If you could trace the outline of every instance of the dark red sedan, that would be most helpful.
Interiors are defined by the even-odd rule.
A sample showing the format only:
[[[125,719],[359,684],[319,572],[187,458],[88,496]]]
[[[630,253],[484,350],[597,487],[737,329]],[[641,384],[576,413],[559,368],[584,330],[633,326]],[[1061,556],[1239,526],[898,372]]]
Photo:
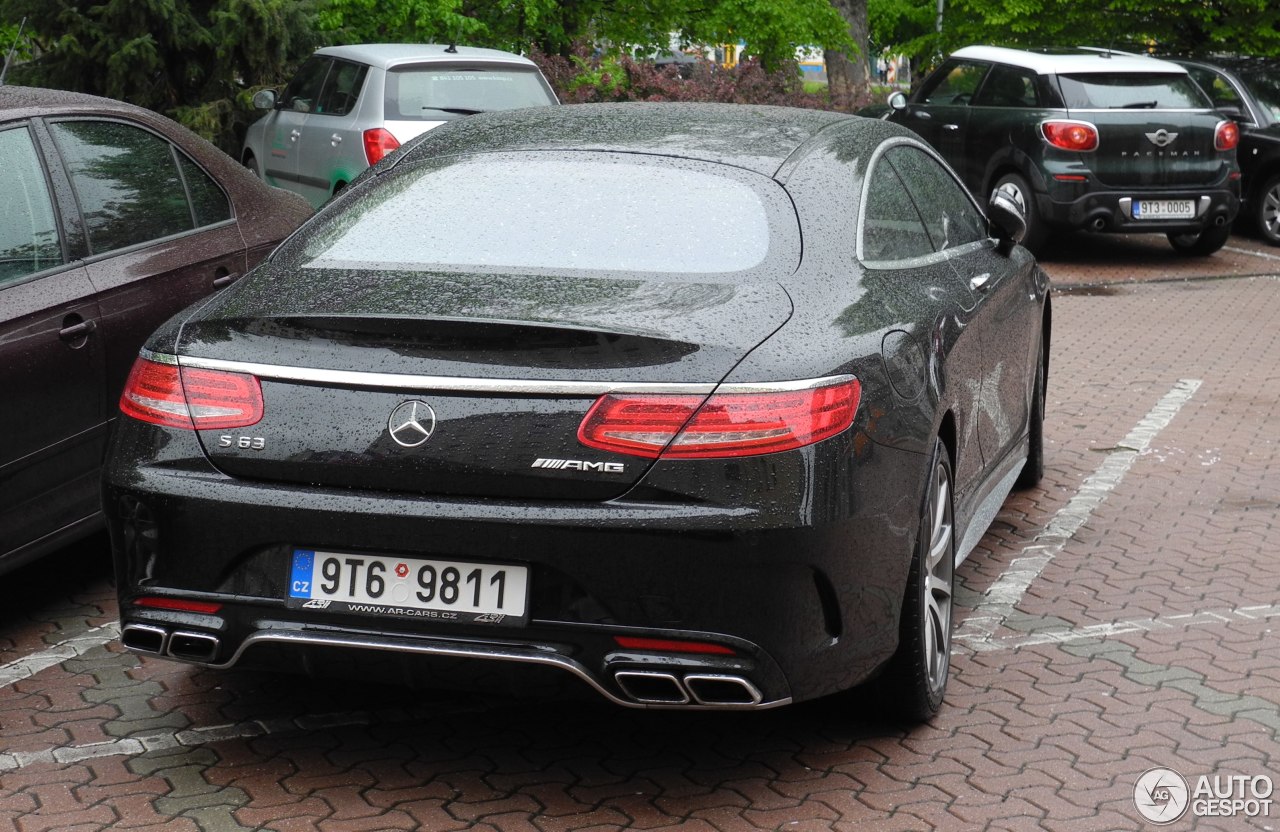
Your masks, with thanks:
[[[310,214],[310,207],[298,196],[267,187],[212,145],[163,116],[120,102],[67,92],[0,86],[0,571],[11,569],[96,528],[101,522],[98,481],[108,433],[128,371],[145,337],[173,314],[229,284],[250,269]]]

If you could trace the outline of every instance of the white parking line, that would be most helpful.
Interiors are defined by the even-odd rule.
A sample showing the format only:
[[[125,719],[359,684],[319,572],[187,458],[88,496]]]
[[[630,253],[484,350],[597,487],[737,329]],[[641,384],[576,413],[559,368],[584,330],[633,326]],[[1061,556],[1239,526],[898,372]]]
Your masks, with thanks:
[[[90,630],[57,643],[43,650],[9,662],[0,666],[0,689],[4,688],[26,679],[45,669],[59,664],[68,659],[80,656],[92,649],[106,644],[119,636],[119,625],[113,622]]]
[[[1247,255],[1270,260],[1280,261],[1280,257],[1274,254],[1231,246],[1224,246],[1223,250],[1239,254]]]
[[[1082,484],[1074,497],[1054,515],[1033,543],[1023,549],[1022,556],[1013,560],[1000,577],[986,592],[972,614],[957,629],[955,638],[975,645],[991,641],[994,634],[1008,619],[1028,588],[1122,479],[1139,455],[1170,422],[1201,385],[1201,380],[1183,379],[1175,385],[1106,457],[1096,470]]]

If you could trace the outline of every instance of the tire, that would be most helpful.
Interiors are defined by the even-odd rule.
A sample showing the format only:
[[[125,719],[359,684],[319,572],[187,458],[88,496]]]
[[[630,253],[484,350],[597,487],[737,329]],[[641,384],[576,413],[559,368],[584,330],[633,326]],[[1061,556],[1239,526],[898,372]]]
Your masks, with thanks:
[[[901,612],[899,646],[880,680],[885,703],[899,718],[914,723],[927,721],[937,714],[943,701],[947,682],[952,635],[955,559],[952,471],[949,455],[940,439],[935,440],[921,513],[920,525]]]
[[[1169,242],[1176,252],[1185,256],[1209,256],[1221,249],[1230,237],[1231,227],[1227,225],[1208,228],[1198,233],[1176,234],[1171,233],[1167,235]]]
[[[1270,177],[1258,191],[1253,202],[1253,218],[1258,231],[1265,241],[1274,246],[1280,246],[1280,173]]]
[[[251,153],[246,153],[243,162],[243,166],[258,179],[262,180],[262,174],[258,167],[258,166],[255,156]]]
[[[1036,487],[1044,476],[1044,420],[1047,382],[1044,364],[1044,350],[1043,342],[1037,354],[1036,363],[1035,388],[1033,392],[1028,427],[1029,442],[1027,459],[1015,483],[1015,488],[1024,490]]]
[[[997,180],[991,191],[1004,189],[1022,209],[1026,220],[1026,230],[1020,244],[1034,253],[1038,253],[1048,238],[1048,229],[1036,210],[1033,190],[1025,178],[1018,173],[1007,173]]]

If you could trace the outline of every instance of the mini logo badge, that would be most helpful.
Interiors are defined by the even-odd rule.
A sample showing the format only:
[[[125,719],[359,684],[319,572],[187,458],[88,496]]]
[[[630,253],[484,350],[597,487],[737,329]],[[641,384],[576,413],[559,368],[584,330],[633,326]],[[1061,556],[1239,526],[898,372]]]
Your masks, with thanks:
[[[1155,824],[1162,825],[1171,823],[1181,818],[1188,808],[1190,795],[1187,783],[1181,775],[1169,768],[1154,768],[1145,772],[1137,781],[1134,788],[1133,799],[1136,807],[1145,819]]]
[[[402,447],[413,448],[425,443],[431,436],[435,428],[436,416],[432,408],[425,402],[418,400],[412,400],[401,403],[393,410],[388,420],[388,430],[393,440]]]
[[[1177,139],[1179,134],[1162,128],[1153,133],[1146,133],[1145,136],[1156,146],[1162,148],[1167,146]]]

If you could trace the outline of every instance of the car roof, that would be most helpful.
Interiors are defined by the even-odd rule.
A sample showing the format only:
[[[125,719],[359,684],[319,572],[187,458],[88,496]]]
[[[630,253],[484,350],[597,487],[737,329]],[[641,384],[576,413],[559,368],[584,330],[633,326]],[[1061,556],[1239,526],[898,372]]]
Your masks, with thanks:
[[[483,48],[437,44],[374,43],[324,47],[318,50],[315,54],[346,59],[382,69],[387,69],[398,65],[437,62],[456,62],[511,63],[531,67],[536,65],[528,59],[510,52]]]
[[[1059,52],[1033,51],[991,46],[968,46],[954,52],[953,57],[1003,63],[1028,69],[1040,75],[1094,73],[1158,73],[1185,74],[1185,69],[1171,62],[1136,54],[1101,50],[1083,49]]]
[[[77,112],[100,112],[107,111],[151,118],[157,117],[153,112],[124,102],[83,93],[52,89],[7,85],[0,87],[0,114],[5,118],[25,118],[56,113]]]
[[[625,103],[568,105],[484,113],[452,121],[425,134],[420,141],[406,150],[402,160],[410,162],[447,155],[538,150],[585,150],[671,156],[734,165],[772,177],[786,160],[822,130],[836,124],[847,124],[853,132],[864,131],[869,143],[880,141],[884,122],[834,112],[770,106],[707,103],[631,102]]]

